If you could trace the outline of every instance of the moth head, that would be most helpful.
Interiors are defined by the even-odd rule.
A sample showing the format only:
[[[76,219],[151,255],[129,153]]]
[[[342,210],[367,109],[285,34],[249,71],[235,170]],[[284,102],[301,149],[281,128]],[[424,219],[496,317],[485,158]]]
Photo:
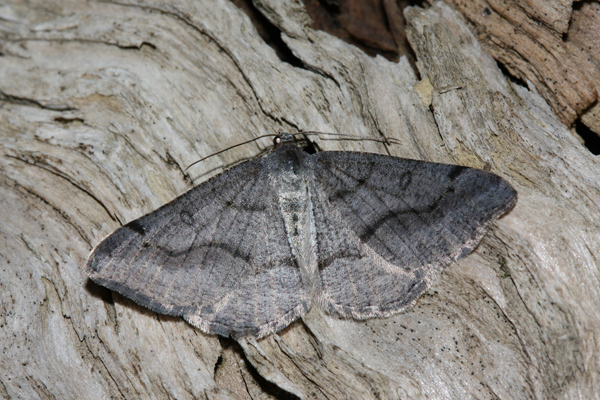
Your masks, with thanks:
[[[290,133],[286,132],[281,132],[275,136],[273,140],[273,145],[277,147],[285,143],[295,143],[296,139],[294,135]]]

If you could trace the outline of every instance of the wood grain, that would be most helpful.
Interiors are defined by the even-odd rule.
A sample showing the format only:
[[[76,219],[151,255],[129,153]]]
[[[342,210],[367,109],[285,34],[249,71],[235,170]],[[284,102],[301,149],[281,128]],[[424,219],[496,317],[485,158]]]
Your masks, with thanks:
[[[600,88],[600,65],[590,59],[591,51],[585,46],[578,46],[572,42],[563,38],[568,30],[573,4],[572,0],[552,0],[548,1],[530,0],[525,1],[517,0],[506,1],[490,0],[465,1],[461,0],[446,0],[462,13],[469,22],[478,39],[487,51],[514,76],[535,88],[549,103],[562,122],[569,125],[597,101]]]
[[[282,39],[302,64],[292,67],[263,42],[245,14],[225,0],[190,1],[56,2],[14,0],[0,6],[2,56],[0,60],[0,261],[0,398],[119,398],[180,399],[275,398],[419,398],[593,398],[600,390],[599,306],[600,214],[599,162],[559,122],[576,111],[556,114],[541,96],[507,79],[455,11],[443,4],[405,10],[408,37],[417,57],[420,77],[431,81],[431,104],[424,104],[414,87],[419,79],[404,57],[397,63],[369,55],[323,32],[313,30],[301,4],[291,1],[258,1],[259,11],[282,31]],[[257,155],[270,145],[268,139],[212,157],[185,173],[185,167],[199,158],[261,134],[306,129],[377,137],[386,136],[402,141],[402,146],[360,141],[318,140],[321,148],[367,151],[488,169],[508,180],[520,194],[515,210],[499,221],[472,255],[447,269],[437,283],[410,312],[390,318],[356,322],[313,312],[277,335],[238,343],[203,334],[179,319],[157,315],[90,283],[82,267],[91,248],[117,227],[154,209],[229,166]],[[577,85],[572,90],[584,100],[592,95]]]

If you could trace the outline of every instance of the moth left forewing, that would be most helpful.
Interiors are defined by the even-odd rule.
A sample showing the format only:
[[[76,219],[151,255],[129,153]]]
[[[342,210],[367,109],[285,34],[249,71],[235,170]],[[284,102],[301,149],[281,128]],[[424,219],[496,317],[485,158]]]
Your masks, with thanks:
[[[238,337],[247,335],[262,336],[282,328],[305,312],[310,304],[298,270],[293,263],[275,193],[269,182],[263,158],[242,164],[197,186],[192,190],[153,212],[124,226],[102,241],[91,254],[87,264],[90,277],[97,282],[130,298],[139,304],[162,313],[184,316],[187,321],[206,332]]]

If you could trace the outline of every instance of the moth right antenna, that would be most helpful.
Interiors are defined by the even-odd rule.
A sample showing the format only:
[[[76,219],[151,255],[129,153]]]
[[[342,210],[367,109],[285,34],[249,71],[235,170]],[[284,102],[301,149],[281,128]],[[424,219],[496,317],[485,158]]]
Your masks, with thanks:
[[[391,138],[384,136],[381,138],[367,137],[359,136],[355,136],[350,134],[338,133],[323,132],[313,131],[308,131],[304,132],[299,132],[293,135],[300,134],[308,136],[312,136],[327,135],[340,137],[346,140],[365,140],[378,142],[388,144],[402,144],[399,140]]]

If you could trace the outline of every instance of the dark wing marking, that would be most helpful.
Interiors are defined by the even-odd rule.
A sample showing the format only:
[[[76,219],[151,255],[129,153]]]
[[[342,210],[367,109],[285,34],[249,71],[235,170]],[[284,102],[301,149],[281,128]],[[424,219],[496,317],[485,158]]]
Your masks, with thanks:
[[[303,287],[300,273],[290,251],[276,193],[270,183],[262,159],[244,163],[198,186],[155,211],[127,224],[106,238],[94,249],[87,262],[87,270],[92,280],[133,300],[137,303],[160,313],[183,316],[188,322],[206,332],[235,337],[250,335],[260,337],[283,328],[309,309],[308,291]]]
[[[328,311],[361,319],[376,316],[385,316],[405,309],[426,289],[441,270],[455,260],[470,253],[482,238],[489,223],[509,210],[516,202],[516,193],[512,187],[496,175],[479,170],[452,165],[438,164],[363,153],[324,152],[315,155],[314,213],[316,222],[318,263],[323,291],[321,303]]]

